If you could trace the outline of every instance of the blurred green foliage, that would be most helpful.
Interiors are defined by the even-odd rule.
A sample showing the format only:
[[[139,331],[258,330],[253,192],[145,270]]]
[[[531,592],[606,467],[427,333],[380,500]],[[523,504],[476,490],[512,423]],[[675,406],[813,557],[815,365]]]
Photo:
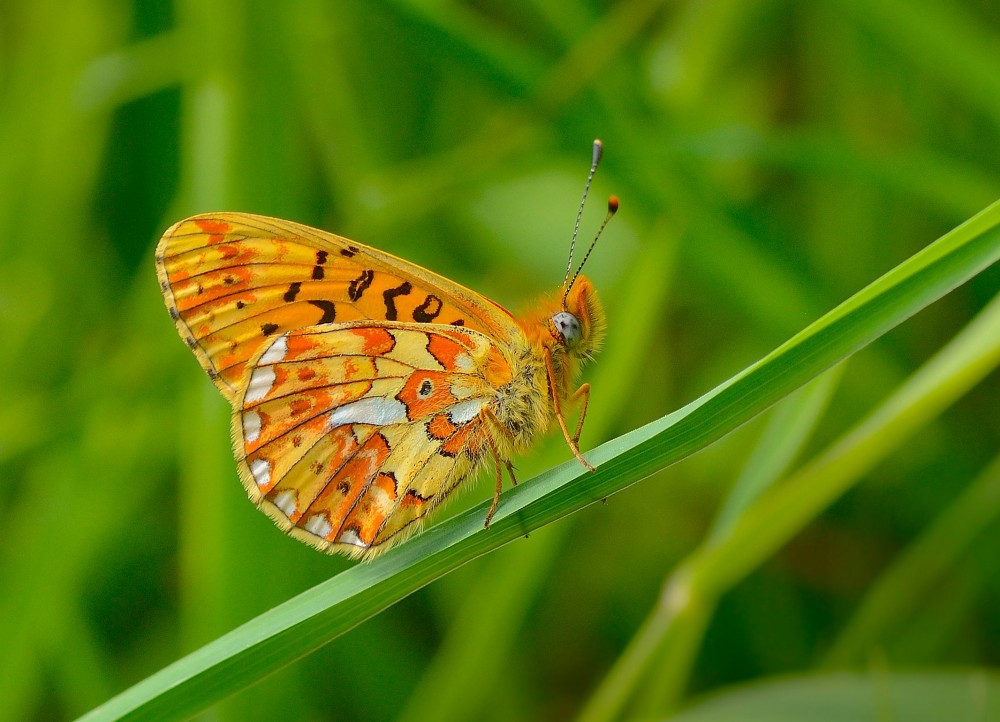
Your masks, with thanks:
[[[170,223],[194,212],[227,209],[282,216],[332,230],[426,265],[515,309],[561,282],[567,241],[595,135],[607,145],[584,228],[596,229],[604,196],[616,192],[623,206],[588,266],[611,317],[608,345],[588,374],[594,388],[584,448],[663,415],[749,364],[825,311],[1000,195],[1000,15],[988,1],[845,0],[837,4],[766,1],[481,2],[262,0],[71,0],[57,5],[11,0],[0,5],[0,366],[9,389],[0,405],[0,719],[61,719],[78,715],[219,635],[350,565],[286,538],[245,500],[229,450],[227,408],[176,335],[160,299],[151,258],[155,240]],[[853,668],[875,675],[936,666],[992,667],[1000,662],[997,494],[1000,387],[995,370],[953,405],[900,412],[905,437],[879,438],[852,488],[766,563],[656,637],[661,588],[675,591],[689,555],[739,513],[747,498],[804,466],[836,438],[882,412],[882,403],[969,322],[1000,289],[1000,272],[993,267],[852,359],[830,378],[696,457],[459,570],[311,655],[218,706],[217,719],[502,720],[664,716],[704,692],[798,671]],[[566,458],[565,444],[553,437],[517,465],[523,478]],[[641,640],[652,650],[633,674],[620,674]],[[448,507],[459,510],[488,495],[489,479]]]

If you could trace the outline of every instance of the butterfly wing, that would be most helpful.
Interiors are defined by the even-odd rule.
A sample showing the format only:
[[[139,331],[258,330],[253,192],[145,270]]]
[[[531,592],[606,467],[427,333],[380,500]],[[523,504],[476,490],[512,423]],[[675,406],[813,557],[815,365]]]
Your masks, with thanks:
[[[487,453],[487,439],[496,435],[487,410],[496,400],[497,389],[511,380],[510,367],[493,339],[475,330],[444,325],[361,321],[295,330],[271,340],[250,362],[248,382],[237,399],[233,416],[233,435],[240,475],[250,496],[286,532],[325,551],[369,557],[406,534],[458,484]]]
[[[162,236],[156,251],[157,272],[167,306],[180,334],[218,388],[231,403],[236,403],[249,361],[265,345],[287,331],[320,324],[370,319],[393,322],[452,324],[483,332],[502,345],[521,333],[512,315],[500,306],[470,290],[404,260],[338,236],[284,220],[239,213],[213,213],[193,217],[175,224]]]

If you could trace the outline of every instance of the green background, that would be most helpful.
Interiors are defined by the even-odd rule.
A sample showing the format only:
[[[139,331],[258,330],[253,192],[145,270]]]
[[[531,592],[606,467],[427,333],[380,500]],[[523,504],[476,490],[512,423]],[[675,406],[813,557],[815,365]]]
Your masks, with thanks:
[[[757,359],[833,306],[1000,196],[1000,16],[989,2],[652,2],[348,2],[9,0],[0,9],[0,372],[7,383],[0,415],[0,719],[70,719],[256,615],[352,565],[286,538],[244,498],[229,448],[227,407],[175,333],[158,292],[151,252],[161,231],[187,214],[224,209],[270,214],[316,225],[421,263],[517,310],[558,285],[594,136],[607,145],[583,227],[593,234],[612,192],[623,204],[587,266],[611,319],[606,348],[591,368],[592,406],[581,445],[585,450],[679,407]],[[318,651],[218,706],[208,719],[517,720],[656,718],[737,682],[775,709],[796,699],[772,677],[853,669],[877,691],[835,687],[829,700],[868,700],[878,719],[907,719],[877,682],[899,671],[989,667],[1000,663],[1000,463],[1000,386],[995,370],[947,409],[920,423],[860,474],[856,485],[781,550],[651,654],[614,715],[598,704],[669,580],[734,506],[752,478],[776,481],[863,419],[964,326],[999,291],[1000,273],[994,267],[875,343],[812,388],[691,459],[456,571]],[[517,464],[522,480],[569,456],[557,433]],[[488,497],[492,479],[485,478],[447,508],[446,515]],[[972,698],[982,671],[954,684]],[[914,694],[935,686],[918,677]]]

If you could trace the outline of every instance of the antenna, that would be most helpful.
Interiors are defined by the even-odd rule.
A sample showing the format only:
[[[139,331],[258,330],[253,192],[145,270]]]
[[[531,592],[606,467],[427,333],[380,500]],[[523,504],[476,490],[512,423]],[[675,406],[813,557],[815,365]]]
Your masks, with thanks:
[[[572,266],[575,247],[585,203],[588,195],[592,180],[603,154],[603,142],[599,139],[594,139],[593,146],[592,162],[586,182],[582,198],[576,218],[569,251],[569,255],[567,265],[563,286],[567,293],[569,289],[567,282],[569,279]]]
[[[578,277],[602,233],[619,208],[619,201],[617,196],[611,195],[608,201],[608,211],[598,231],[588,249],[582,261],[577,269],[568,285],[566,285],[562,301],[564,307],[570,290]]]

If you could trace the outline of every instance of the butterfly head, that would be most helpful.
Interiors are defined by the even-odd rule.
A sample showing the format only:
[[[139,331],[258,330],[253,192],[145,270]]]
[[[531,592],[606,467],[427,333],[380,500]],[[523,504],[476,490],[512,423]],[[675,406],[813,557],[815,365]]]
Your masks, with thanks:
[[[554,339],[563,347],[568,355],[581,359],[590,358],[599,348],[604,336],[606,325],[605,313],[594,287],[587,277],[581,275],[577,277],[573,285],[564,296],[561,310],[552,314],[549,320],[549,330]]]

